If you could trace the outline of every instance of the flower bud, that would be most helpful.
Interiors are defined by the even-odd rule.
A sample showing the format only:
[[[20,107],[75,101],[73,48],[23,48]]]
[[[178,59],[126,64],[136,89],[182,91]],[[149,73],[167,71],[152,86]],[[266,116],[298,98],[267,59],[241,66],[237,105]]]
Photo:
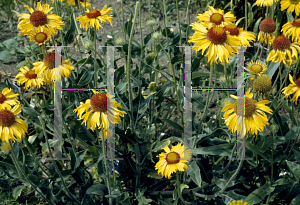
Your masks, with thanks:
[[[160,39],[162,35],[162,33],[160,32],[155,32],[152,34],[152,38],[156,41],[160,40]]]
[[[146,24],[149,26],[153,26],[157,24],[157,21],[155,20],[148,20]]]
[[[93,42],[89,40],[85,40],[87,41],[84,41],[84,47],[86,50],[90,50],[92,48]]]
[[[124,45],[125,43],[124,39],[122,38],[118,38],[115,40],[115,44],[118,45]]]

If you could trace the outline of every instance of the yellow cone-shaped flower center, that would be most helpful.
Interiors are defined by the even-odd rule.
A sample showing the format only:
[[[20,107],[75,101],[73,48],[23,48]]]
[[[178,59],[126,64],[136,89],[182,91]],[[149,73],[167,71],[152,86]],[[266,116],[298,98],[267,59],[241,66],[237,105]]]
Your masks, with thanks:
[[[39,43],[43,43],[46,39],[47,40],[48,35],[47,34],[43,32],[40,32],[36,34],[35,37],[35,41]]]
[[[102,93],[98,93],[94,95],[93,95],[90,102],[92,109],[96,112],[103,112],[107,111],[107,101],[109,101],[109,98],[107,98],[106,94]]]
[[[273,49],[278,50],[284,50],[289,48],[291,43],[290,44],[290,40],[285,36],[282,35],[278,36],[274,39],[273,44]]]
[[[47,24],[47,17],[45,13],[41,11],[34,11],[30,16],[30,23],[36,27],[41,26]]]
[[[43,59],[43,62],[49,69],[53,69],[55,65],[55,53],[51,53],[47,54]]]
[[[297,87],[299,87],[300,89],[300,78],[298,78],[295,83]]]
[[[300,27],[300,18],[297,18],[299,19],[295,19],[292,23],[292,26],[296,27]]]
[[[300,0],[290,0],[290,3],[293,4],[298,4],[300,1]]]
[[[166,160],[168,164],[177,164],[180,160],[180,155],[176,152],[169,152],[166,156]]]
[[[34,70],[29,70],[31,71],[28,71],[25,75],[26,78],[31,79],[35,79],[37,77],[37,73],[36,75]]]
[[[250,68],[251,71],[256,74],[260,73],[263,69],[263,67],[261,65],[257,64],[253,64]]]
[[[265,93],[271,90],[272,88],[272,82],[269,76],[265,74],[260,75],[262,76],[257,76],[256,82],[255,85],[256,90],[260,92]]]
[[[274,20],[269,18],[267,18],[262,21],[261,22],[259,26],[260,31],[262,31],[266,33],[273,33],[276,29],[276,24]]]
[[[250,117],[256,111],[256,107],[255,103],[251,98],[247,97],[243,98],[243,97],[239,98],[238,98],[234,104],[234,110],[236,114],[240,116],[244,116],[244,110],[245,112],[245,117]]]
[[[13,113],[11,111],[7,110],[3,110],[1,111],[0,112],[0,126],[6,126],[8,127],[12,125],[15,121],[15,117]]]
[[[218,13],[213,13],[210,17],[210,22],[217,24],[215,25],[220,25],[224,20],[224,18],[222,14]]]
[[[230,35],[233,35],[238,36],[239,34],[239,28],[237,26],[229,24],[230,25],[227,25],[223,28],[226,28],[224,29],[230,32]]]
[[[0,104],[2,104],[6,99],[5,94],[4,96],[1,92],[0,95]]]
[[[220,27],[214,27],[210,28],[207,32],[207,37],[212,43],[217,44],[221,44],[225,43],[227,39],[227,35],[225,29]]]
[[[98,18],[96,17],[101,16],[101,14],[99,10],[91,10],[87,15],[88,18]]]

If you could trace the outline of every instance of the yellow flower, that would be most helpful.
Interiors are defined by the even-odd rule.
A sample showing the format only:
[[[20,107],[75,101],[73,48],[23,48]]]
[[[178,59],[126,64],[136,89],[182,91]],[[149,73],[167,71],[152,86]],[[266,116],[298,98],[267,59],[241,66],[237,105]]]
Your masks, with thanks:
[[[109,7],[107,10],[107,5],[105,5],[103,9],[101,11],[99,10],[93,10],[89,11],[87,8],[86,14],[87,12],[86,16],[81,16],[80,14],[77,18],[78,21],[80,21],[80,28],[85,28],[86,31],[89,27],[91,28],[95,27],[98,31],[99,27],[103,28],[100,23],[99,21],[104,22],[109,22],[113,28],[111,21],[112,23],[111,19],[114,17],[111,15],[107,15],[113,10]]]
[[[228,205],[247,205],[248,203],[249,202],[244,202],[241,200],[235,201],[235,200],[229,203],[231,204]]]
[[[268,54],[267,61],[279,62],[279,63],[283,62],[285,64],[290,63],[288,64],[293,64],[298,58],[298,52],[300,52],[300,43],[298,42],[291,43],[289,39],[285,36],[281,35],[275,38],[273,42],[273,50]]]
[[[37,70],[34,67],[31,71],[27,66],[24,66],[20,68],[20,71],[22,71],[18,73],[15,78],[19,78],[17,82],[20,85],[25,83],[25,88],[27,89],[32,86],[39,88],[43,83],[43,76],[41,75],[41,71]]]
[[[209,6],[209,10],[204,12],[203,14],[199,14],[197,18],[199,19],[198,23],[204,22],[203,26],[204,25],[212,24],[215,25],[224,25],[233,24],[234,21],[236,21],[236,17],[230,12],[227,12],[224,16],[224,10],[219,9],[217,10],[215,9],[211,6]]]
[[[19,94],[14,94],[14,93],[11,88],[4,88],[0,94],[0,110],[3,109],[8,108],[6,109],[11,109],[11,106],[16,104],[20,102],[16,99]]]
[[[286,8],[287,10],[288,13],[295,11],[296,15],[299,15],[300,11],[300,0],[281,0],[280,5],[281,3],[281,11],[285,10]]]
[[[30,40],[35,43],[39,45],[45,44],[51,37],[52,34],[50,29],[49,29],[45,27],[39,26],[40,27],[35,27],[30,31],[29,36]]]
[[[87,124],[87,128],[90,129],[90,128],[94,131],[97,125],[98,129],[103,128],[106,130],[108,127],[107,117],[111,123],[115,123],[117,124],[121,121],[120,116],[124,117],[124,114],[128,114],[125,112],[118,109],[121,108],[122,110],[122,107],[117,101],[113,99],[113,95],[109,93],[105,94],[104,93],[100,93],[94,90],[92,90],[94,94],[93,96],[84,103],[80,102],[81,105],[75,109],[74,110],[73,112],[78,112],[76,116],[79,116],[79,120],[80,120],[84,119],[82,123],[83,125],[83,123]],[[85,112],[83,116],[81,115]]]
[[[273,4],[273,0],[257,0],[255,3],[256,5],[261,7],[272,6]]]
[[[272,110],[264,104],[268,104],[271,101],[265,100],[258,102],[252,99],[254,93],[250,93],[250,88],[246,93],[246,98],[242,97],[238,98],[233,95],[229,95],[237,101],[235,103],[226,105],[221,111],[222,112],[226,111],[223,116],[226,124],[229,130],[234,134],[238,129],[238,134],[241,134],[242,138],[249,134],[257,134],[257,130],[258,131],[262,132],[267,124],[269,125],[267,117],[265,112],[272,114]]]
[[[158,174],[160,174],[160,173],[165,177],[169,179],[170,179],[172,173],[178,171],[176,170],[183,171],[189,169],[187,165],[186,164],[191,157],[192,153],[190,149],[187,149],[187,147],[183,145],[180,145],[183,143],[179,143],[175,146],[173,146],[171,150],[170,150],[168,146],[162,148],[167,153],[163,153],[159,154],[159,160],[155,166],[155,170],[158,170]]]
[[[67,0],[65,1],[69,4],[67,5],[71,5],[75,6],[76,5],[75,0]],[[91,5],[90,0],[86,0],[86,7],[91,7]],[[80,3],[82,7],[85,7],[84,2],[84,0],[80,0]],[[58,0],[62,2],[64,1],[62,0]],[[51,1],[54,2],[54,0]]]
[[[219,59],[222,64],[226,61],[228,64],[230,58],[230,54],[237,53],[237,48],[241,43],[237,36],[231,36],[228,31],[227,31],[222,27],[216,27],[206,28],[200,23],[196,22],[196,23],[191,24],[195,32],[188,42],[195,42],[195,45],[191,48],[196,51],[202,50],[202,55],[208,49],[206,56],[208,56],[208,62],[213,62],[213,61],[217,63]]]
[[[55,81],[55,53],[49,53],[45,56],[44,57],[42,62],[36,62],[32,64],[36,67],[33,68],[40,71],[45,71],[43,74],[45,83],[48,84],[52,83],[53,85]],[[70,59],[66,60],[64,60],[62,61],[62,65],[58,66],[61,68],[61,72],[63,77],[69,77],[71,73],[72,69],[73,71],[74,69],[72,65],[74,63],[70,63]]]
[[[33,28],[38,27],[40,26],[50,28],[48,29],[52,32],[50,33],[56,33],[58,29],[62,30],[61,24],[62,25],[64,25],[63,20],[62,22],[61,17],[54,14],[47,14],[53,9],[47,4],[41,5],[40,1],[37,4],[37,10],[35,11],[31,8],[26,5],[24,6],[29,10],[30,14],[26,13],[21,13],[20,16],[19,21],[18,28],[23,35],[28,35]]]
[[[281,30],[284,34],[284,35],[288,37],[292,36],[292,41],[296,41],[295,40],[299,42],[300,38],[300,18],[295,19],[293,22],[288,22],[282,26],[282,30]]]
[[[259,27],[260,31],[258,35],[258,41],[259,41],[266,44],[269,43],[271,46],[275,36],[276,24],[274,20],[269,18],[267,18],[260,22],[260,23]]]
[[[252,73],[252,74],[259,75],[263,73],[263,72],[267,70],[267,65],[261,61],[259,60],[258,60],[255,62],[252,61],[247,64],[247,66],[246,70]]]
[[[1,109],[0,112],[0,139],[3,141],[8,143],[10,139],[14,142],[17,138],[18,141],[24,137],[25,137],[25,133],[27,133],[28,125],[27,123],[18,117],[16,115],[20,113],[22,108],[22,104],[18,103],[11,109]]]
[[[224,26],[224,29],[230,32],[230,36],[231,35],[239,37],[242,46],[250,46],[249,40],[250,42],[255,41],[255,36],[254,34],[243,30],[243,28],[239,28],[236,26],[232,24],[231,24]]]
[[[292,98],[291,102],[294,102],[297,106],[297,102],[299,95],[300,97],[300,78],[297,79],[296,82],[294,82],[292,77],[289,73],[289,79],[291,83],[291,84],[286,87],[282,89],[283,95],[284,93],[285,97],[287,97],[292,94],[294,94],[293,98]]]

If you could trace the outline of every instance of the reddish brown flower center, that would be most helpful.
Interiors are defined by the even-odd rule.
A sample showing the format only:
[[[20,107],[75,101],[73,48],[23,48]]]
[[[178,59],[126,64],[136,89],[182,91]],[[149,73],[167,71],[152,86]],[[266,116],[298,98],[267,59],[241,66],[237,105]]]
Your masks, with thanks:
[[[5,95],[3,95],[0,91],[0,104],[2,104],[6,99]]]
[[[227,25],[223,28],[226,28],[224,29],[230,32],[230,35],[233,35],[238,36],[239,34],[239,28],[237,26],[230,24],[231,25]]]
[[[259,26],[260,31],[262,31],[266,33],[273,33],[276,29],[276,24],[274,20],[269,18],[267,18],[262,21],[261,22]]]
[[[8,127],[12,125],[15,121],[15,116],[11,111],[7,110],[4,110],[0,111],[0,126],[6,126]]]
[[[34,70],[29,70],[31,71],[28,71],[25,75],[26,78],[31,79],[36,79],[37,77],[37,73],[36,75]]]
[[[300,88],[300,78],[298,78],[295,83],[298,88]]]
[[[47,40],[48,35],[46,33],[42,32],[40,32],[36,33],[36,35],[34,37],[36,42],[41,43],[42,43]]]
[[[40,11],[34,11],[30,16],[30,23],[36,27],[41,26],[47,24],[47,16],[44,12]]]
[[[91,106],[94,111],[99,112],[97,111],[103,112],[107,111],[107,104],[110,104],[109,97],[108,99],[105,93],[98,93],[94,95],[93,95],[90,102]]]
[[[244,110],[245,112],[245,117],[250,117],[256,111],[256,107],[255,103],[251,98],[247,97],[243,98],[244,97],[239,97],[234,104],[234,110],[236,114],[240,116],[244,116]]]
[[[292,26],[296,27],[300,27],[300,18],[297,18],[299,19],[295,19],[292,23]]]
[[[285,36],[282,35],[278,36],[274,39],[273,44],[273,49],[278,50],[284,50],[289,48],[291,43],[290,44],[290,40]]]
[[[175,164],[179,163],[180,159],[180,155],[176,152],[169,152],[166,156],[166,160],[168,164]]]
[[[101,16],[101,14],[99,10],[91,10],[87,15],[87,17],[91,19],[92,18],[98,18],[96,17]]]
[[[53,69],[55,65],[55,53],[51,53],[47,54],[45,57],[44,55],[43,62],[49,69]]]
[[[220,25],[224,20],[224,18],[222,14],[217,13],[213,13],[210,17],[210,22],[217,24],[215,25]]]
[[[217,44],[221,44],[225,43],[227,39],[227,35],[225,30],[223,29],[225,28],[217,27],[213,27],[209,29],[207,33],[207,37],[212,43]]]

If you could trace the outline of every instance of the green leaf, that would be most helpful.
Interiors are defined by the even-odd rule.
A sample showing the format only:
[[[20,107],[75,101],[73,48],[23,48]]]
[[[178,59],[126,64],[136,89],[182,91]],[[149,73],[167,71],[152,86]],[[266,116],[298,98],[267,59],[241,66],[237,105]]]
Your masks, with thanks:
[[[262,19],[262,17],[260,17],[256,22],[254,26],[253,31],[255,34],[258,34],[258,28],[260,23]]]
[[[8,87],[8,85],[6,83],[2,82],[0,82],[0,91],[4,90],[3,89]]]
[[[276,63],[272,62],[271,64],[270,62],[270,66],[269,64],[267,71],[266,69],[266,73],[270,78],[271,80],[275,72],[278,68],[279,67],[279,63],[278,62]]]
[[[300,200],[300,194],[298,194],[290,203],[289,205],[298,205]]]
[[[194,149],[192,151],[193,154],[210,155],[227,156],[231,156],[232,149],[234,145],[232,144],[218,144],[220,145],[216,145],[207,147],[202,147]]]
[[[259,203],[276,188],[272,187],[271,187],[269,183],[267,183],[265,184],[259,188],[255,190],[243,200],[246,202],[248,202],[248,205],[258,204]]]
[[[291,173],[293,173],[293,174],[298,180],[299,182],[300,178],[300,165],[296,163],[288,161],[286,161],[288,168]]]
[[[19,186],[18,186],[13,189],[12,194],[14,197],[18,198],[21,194],[22,191],[24,187],[23,185]]]
[[[66,45],[67,45],[73,42],[75,37],[75,29],[76,29],[74,20],[73,16],[73,12],[70,16],[70,26],[67,32],[64,37],[65,46]]]
[[[183,132],[184,131],[182,126],[177,123],[172,121],[168,119],[163,119],[161,120],[167,123],[177,130],[181,132]]]
[[[104,196],[105,193],[103,192],[107,190],[107,187],[105,185],[101,184],[94,184],[96,185],[92,185],[91,188],[90,186],[86,192],[86,194],[92,194]]]
[[[193,94],[192,101],[192,105],[196,110],[200,112],[204,111],[204,109],[206,102],[206,98],[204,97],[199,93],[198,92],[194,92]]]
[[[189,166],[189,169],[186,171],[187,173],[191,178],[198,186],[199,187],[201,187],[202,178],[201,177],[200,170],[196,162],[197,161],[193,161]]]
[[[2,51],[0,53],[0,60],[6,62],[8,62],[11,58],[12,56],[10,52],[6,50]]]
[[[79,87],[89,84],[93,77],[94,76],[93,73],[89,72],[91,71],[86,71],[82,76],[79,81],[78,84]]]
[[[197,71],[199,72],[192,72],[192,80],[196,79],[197,77],[197,80],[204,80],[209,78],[210,76],[210,74],[208,73],[201,72]]]
[[[155,146],[152,151],[153,152],[155,152],[169,145],[170,144],[170,140],[161,140],[163,141],[159,141],[154,144]],[[152,144],[151,146],[153,146]]]
[[[8,50],[16,49],[18,46],[18,42],[16,40],[12,39],[9,39],[3,42]]]
[[[36,117],[40,116],[40,113],[39,113],[34,109],[30,107],[23,107],[22,110],[24,113],[24,114],[29,116],[33,118],[38,118]]]
[[[74,103],[71,103],[71,104],[68,108],[64,109],[63,113],[62,111],[62,115],[64,119],[64,121],[66,121],[68,117],[72,115],[73,113],[73,111]]]

